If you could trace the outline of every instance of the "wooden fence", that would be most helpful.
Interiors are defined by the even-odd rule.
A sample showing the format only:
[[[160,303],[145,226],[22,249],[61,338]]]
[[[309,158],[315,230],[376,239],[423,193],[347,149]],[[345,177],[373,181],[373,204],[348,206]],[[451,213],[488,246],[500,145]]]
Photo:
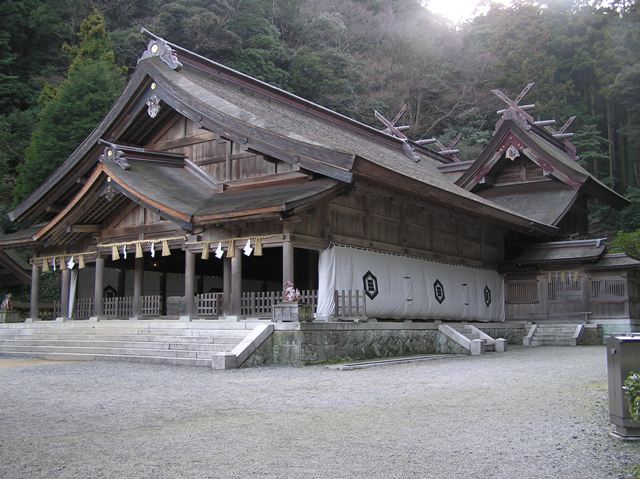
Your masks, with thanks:
[[[534,279],[535,280],[510,280],[505,282],[506,296],[505,300],[507,304],[532,304],[539,303],[538,281]]]
[[[335,314],[337,318],[356,317],[366,317],[366,297],[364,291],[360,290],[335,290],[335,299],[336,309]]]
[[[196,295],[196,299],[197,313],[199,317],[213,317],[222,315],[223,311],[223,293],[205,293]]]

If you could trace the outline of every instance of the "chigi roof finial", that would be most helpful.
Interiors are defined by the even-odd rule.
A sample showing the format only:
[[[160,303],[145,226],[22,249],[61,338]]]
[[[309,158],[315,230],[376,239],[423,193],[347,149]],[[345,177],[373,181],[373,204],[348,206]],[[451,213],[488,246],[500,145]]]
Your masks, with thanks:
[[[174,70],[180,70],[182,67],[182,63],[178,60],[176,52],[172,49],[166,41],[144,28],[141,28],[141,32],[152,37],[138,62],[144,59],[152,57],[158,57],[171,68]]]

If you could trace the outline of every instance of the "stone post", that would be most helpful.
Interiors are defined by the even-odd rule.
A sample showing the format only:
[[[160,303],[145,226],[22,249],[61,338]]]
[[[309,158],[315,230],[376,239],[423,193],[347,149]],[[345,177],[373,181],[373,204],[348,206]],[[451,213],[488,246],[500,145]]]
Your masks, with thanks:
[[[94,301],[93,316],[89,319],[95,321],[101,319],[104,315],[104,267],[105,261],[103,257],[97,255],[95,263],[94,293]]]
[[[35,260],[33,260],[32,266],[31,283],[30,306],[30,314],[26,321],[27,322],[37,321],[39,317],[39,292],[40,274],[40,270]]]
[[[185,251],[185,294],[184,298],[185,308],[185,314],[179,319],[189,321],[194,318],[194,301],[195,279],[195,255],[189,251]]]

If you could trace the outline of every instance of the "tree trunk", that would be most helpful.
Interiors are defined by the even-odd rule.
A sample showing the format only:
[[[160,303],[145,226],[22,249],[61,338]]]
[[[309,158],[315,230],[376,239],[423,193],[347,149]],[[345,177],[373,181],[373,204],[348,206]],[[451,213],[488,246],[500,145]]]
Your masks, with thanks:
[[[609,153],[609,173],[611,184],[611,186],[615,188],[614,170],[615,145],[614,143],[615,141],[614,114],[613,108],[609,98],[606,99],[607,123],[607,133]]]

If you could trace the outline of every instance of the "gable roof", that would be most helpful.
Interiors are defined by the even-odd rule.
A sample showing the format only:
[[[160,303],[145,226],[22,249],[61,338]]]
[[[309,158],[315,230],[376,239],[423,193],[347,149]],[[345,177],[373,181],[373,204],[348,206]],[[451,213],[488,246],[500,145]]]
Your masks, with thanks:
[[[534,125],[528,125],[529,129],[524,128],[513,119],[500,120],[501,125],[490,142],[475,162],[456,180],[456,184],[468,190],[473,190],[498,162],[503,156],[506,149],[513,145],[533,162],[537,164],[548,174],[576,190],[580,190],[588,195],[602,200],[614,207],[623,207],[629,203],[626,199],[605,185],[591,174],[584,168],[562,148],[561,143],[550,136],[546,131]]]
[[[146,111],[148,99],[156,98],[161,109],[170,108],[208,129],[259,152],[296,165],[303,169],[345,184],[351,183],[355,172],[364,176],[376,173],[383,182],[391,172],[394,180],[403,178],[408,182],[417,182],[422,186],[414,189],[414,193],[496,220],[509,227],[530,233],[553,235],[556,229],[532,218],[528,218],[484,199],[451,183],[439,171],[436,162],[442,160],[438,154],[415,144],[410,145],[421,160],[417,163],[406,156],[407,143],[397,138],[202,57],[156,37],[150,43],[149,52],[154,43],[175,49],[174,55],[183,67],[174,69],[175,63],[159,56],[145,53],[124,92],[102,122],[50,178],[9,214],[12,220],[37,219],[45,206],[73,187],[78,176],[89,175],[96,166],[101,147],[97,144],[101,138],[117,143],[138,116]],[[149,199],[154,185],[150,176],[164,185],[159,168],[138,175],[141,165],[124,172],[111,170],[123,183],[145,192]],[[165,199],[173,204],[173,209],[192,214],[203,213],[194,204],[204,205],[204,199],[197,193],[188,201],[180,195]],[[378,168],[370,169],[359,166],[370,163]],[[181,205],[185,201],[194,203]]]

